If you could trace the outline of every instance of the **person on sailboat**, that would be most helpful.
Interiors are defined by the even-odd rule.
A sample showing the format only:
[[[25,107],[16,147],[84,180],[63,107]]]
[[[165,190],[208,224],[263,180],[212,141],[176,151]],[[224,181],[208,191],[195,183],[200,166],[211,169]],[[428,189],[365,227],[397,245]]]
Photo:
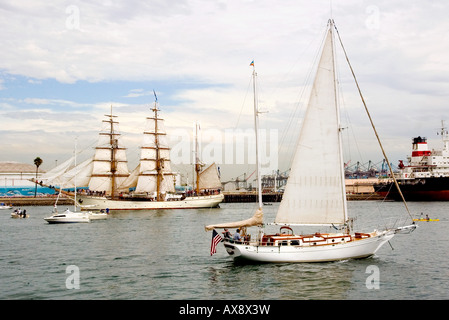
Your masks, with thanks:
[[[233,240],[237,241],[241,241],[241,237],[239,232],[241,231],[238,229],[236,229],[236,231],[234,235],[233,236]]]
[[[224,239],[231,239],[232,237],[232,236],[228,229],[226,227],[223,232],[222,232],[224,236]]]

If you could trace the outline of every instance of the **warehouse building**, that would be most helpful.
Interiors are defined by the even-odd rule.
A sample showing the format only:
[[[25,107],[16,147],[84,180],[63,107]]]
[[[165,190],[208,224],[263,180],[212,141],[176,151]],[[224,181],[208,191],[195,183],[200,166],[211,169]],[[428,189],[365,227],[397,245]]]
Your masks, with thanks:
[[[30,179],[35,179],[36,175],[36,166],[33,164],[29,164],[10,161],[0,161],[0,187],[30,187],[35,185]],[[38,178],[41,174],[45,172],[39,169]]]

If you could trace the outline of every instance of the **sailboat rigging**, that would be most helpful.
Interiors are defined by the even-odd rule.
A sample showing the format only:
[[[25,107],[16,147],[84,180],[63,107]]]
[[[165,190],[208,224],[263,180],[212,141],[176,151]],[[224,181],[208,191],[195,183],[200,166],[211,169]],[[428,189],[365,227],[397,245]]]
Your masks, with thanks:
[[[327,30],[312,89],[300,132],[287,185],[273,224],[281,225],[279,233],[265,235],[262,208],[261,204],[252,218],[237,222],[210,225],[205,227],[206,231],[218,228],[245,228],[256,225],[260,230],[254,240],[248,237],[243,241],[235,241],[226,237],[223,243],[229,255],[236,259],[263,262],[317,262],[369,257],[398,233],[408,233],[416,228],[416,224],[398,227],[387,227],[383,230],[375,229],[371,232],[353,232],[348,212],[345,188],[345,182],[340,119],[337,95],[337,82],[335,69],[334,32],[335,27],[333,20],[329,20]],[[335,233],[294,234],[292,226],[329,226],[342,230]],[[254,84],[254,111],[256,136],[258,128],[256,89]],[[255,70],[253,70],[253,81],[255,78]]]

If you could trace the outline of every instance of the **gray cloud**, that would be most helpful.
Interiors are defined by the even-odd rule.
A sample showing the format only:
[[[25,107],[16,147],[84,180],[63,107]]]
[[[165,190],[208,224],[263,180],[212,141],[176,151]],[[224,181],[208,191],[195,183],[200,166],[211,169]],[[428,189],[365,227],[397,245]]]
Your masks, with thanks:
[[[252,1],[126,1],[106,0],[97,2],[83,1],[37,1],[5,1],[0,2],[0,22],[2,49],[0,53],[0,88],[4,93],[12,76],[23,76],[34,82],[44,79],[55,79],[60,82],[76,84],[80,80],[94,82],[130,81],[175,83],[181,79],[188,79],[209,85],[199,89],[174,88],[170,105],[165,105],[166,118],[172,126],[185,126],[201,117],[205,126],[221,128],[232,127],[238,120],[250,76],[249,62],[255,58],[259,75],[261,105],[270,112],[263,124],[283,130],[295,106],[302,104],[298,100],[330,14],[329,1],[274,1],[270,0]],[[411,135],[431,135],[442,119],[446,117],[449,66],[445,61],[449,48],[447,10],[449,5],[442,0],[425,3],[421,1],[355,1],[333,2],[332,13],[366,98],[382,134],[398,145],[408,144]],[[92,105],[84,105],[77,101],[51,99],[22,92],[22,96],[12,97],[13,101],[3,100],[0,110],[3,116],[20,125],[37,126],[45,133],[52,124],[61,130],[63,120],[72,129],[80,123],[87,127],[100,119],[109,104],[100,99]],[[354,89],[345,62],[341,60],[339,67],[344,88]],[[145,94],[151,95],[151,88],[143,86],[127,93],[129,99]],[[358,94],[354,91],[344,96],[349,109],[361,105],[356,100]],[[250,123],[251,110],[245,110],[241,123]],[[401,149],[395,157],[405,158]],[[85,110],[91,111],[86,121]],[[354,122],[363,121],[354,115]],[[119,105],[117,110],[126,110]]]

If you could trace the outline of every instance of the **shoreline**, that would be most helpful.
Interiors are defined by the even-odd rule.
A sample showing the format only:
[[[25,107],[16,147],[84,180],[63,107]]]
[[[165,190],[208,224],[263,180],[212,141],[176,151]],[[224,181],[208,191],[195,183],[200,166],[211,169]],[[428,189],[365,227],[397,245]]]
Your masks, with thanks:
[[[0,197],[0,203],[4,203],[6,205],[10,205],[14,207],[27,206],[54,206],[57,197],[7,197]],[[252,192],[232,193],[228,192],[224,192],[225,197],[222,203],[234,203],[257,202],[257,194]],[[374,200],[381,200],[384,198],[375,193],[347,193],[347,201]],[[280,202],[282,199],[282,193],[267,193],[263,195],[263,202]],[[73,199],[63,197],[58,200],[58,205],[73,205]]]
[[[9,205],[14,207],[29,206],[54,206],[56,199],[56,197],[35,197],[37,198],[31,197],[0,197],[0,203],[4,203],[5,205]],[[73,205],[73,200],[69,198],[63,197],[58,199],[58,205]]]

